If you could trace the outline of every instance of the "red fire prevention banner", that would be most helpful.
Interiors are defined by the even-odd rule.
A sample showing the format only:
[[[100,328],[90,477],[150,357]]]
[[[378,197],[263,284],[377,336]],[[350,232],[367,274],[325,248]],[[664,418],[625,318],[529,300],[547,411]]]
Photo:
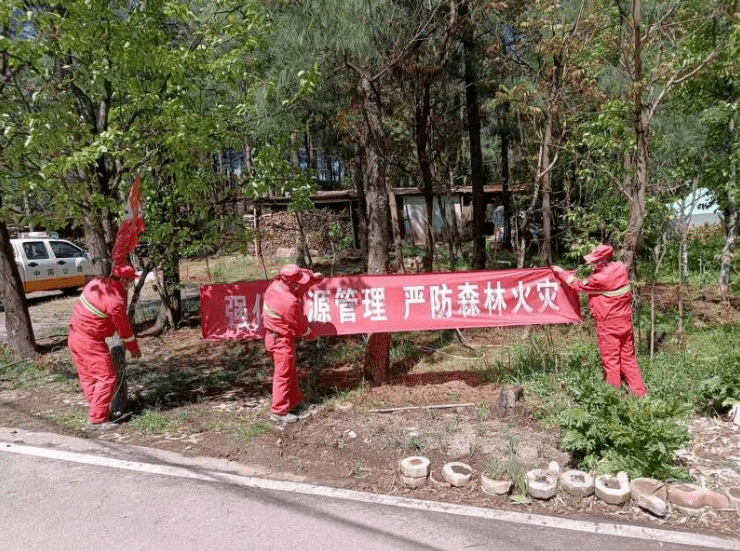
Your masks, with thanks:
[[[359,275],[324,278],[308,291],[305,302],[305,310],[314,336],[500,326],[569,323],[582,321],[577,293],[566,286],[561,286],[550,268],[413,274]],[[203,338],[210,340],[235,340],[263,338],[262,315],[262,300],[269,281],[254,281],[230,284],[202,285],[200,291]]]

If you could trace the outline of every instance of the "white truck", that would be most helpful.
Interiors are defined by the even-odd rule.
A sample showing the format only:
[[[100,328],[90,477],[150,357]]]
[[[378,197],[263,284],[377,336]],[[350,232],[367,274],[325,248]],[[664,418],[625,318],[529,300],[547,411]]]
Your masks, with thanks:
[[[11,239],[15,259],[23,284],[25,293],[39,291],[60,290],[66,293],[73,293],[92,278],[92,263],[83,249],[68,241],[56,238],[31,236]]]

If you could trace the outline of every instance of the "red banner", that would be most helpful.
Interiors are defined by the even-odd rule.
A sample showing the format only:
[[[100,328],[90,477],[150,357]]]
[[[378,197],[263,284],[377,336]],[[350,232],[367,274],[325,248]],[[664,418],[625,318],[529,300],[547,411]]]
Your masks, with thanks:
[[[581,322],[580,305],[577,293],[566,286],[561,286],[550,268],[413,274],[361,275],[325,278],[310,288],[306,296],[305,309],[313,334],[317,336],[368,333]],[[230,284],[204,285],[200,288],[202,335],[207,340],[235,340],[263,338],[262,315],[262,300],[269,281],[255,281]]]
[[[111,256],[112,266],[116,266],[128,264],[128,256],[136,247],[138,243],[138,236],[145,231],[144,219],[140,211],[141,203],[140,198],[139,179],[139,175],[137,174],[129,194],[125,212],[120,225],[112,251]]]

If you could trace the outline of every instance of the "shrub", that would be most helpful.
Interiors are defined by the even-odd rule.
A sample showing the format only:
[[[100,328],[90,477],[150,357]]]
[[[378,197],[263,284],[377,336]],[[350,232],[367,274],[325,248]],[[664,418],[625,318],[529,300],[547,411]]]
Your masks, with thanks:
[[[740,401],[740,355],[733,353],[719,359],[715,367],[715,374],[699,383],[697,395],[697,408],[700,412],[712,414],[717,413],[724,413]]]
[[[691,411],[679,402],[647,397],[641,398],[629,395],[626,391],[609,386],[592,373],[584,371],[575,383],[573,389],[578,404],[561,412],[557,417],[561,428],[561,449],[573,452],[581,468],[602,473],[613,473],[624,471],[631,477],[675,478],[688,479],[688,472],[674,464],[674,452],[690,442],[690,434],[682,422]]]

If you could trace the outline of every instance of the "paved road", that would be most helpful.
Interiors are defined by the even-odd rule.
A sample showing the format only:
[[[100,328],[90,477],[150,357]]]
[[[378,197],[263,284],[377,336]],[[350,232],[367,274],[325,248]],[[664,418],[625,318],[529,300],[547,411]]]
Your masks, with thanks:
[[[428,550],[598,550],[602,551],[716,549],[740,549],[739,541],[583,520],[571,520],[409,500],[314,486],[293,481],[272,480],[234,474],[227,462],[189,459],[103,441],[55,440],[39,445],[32,432],[22,436],[0,428],[0,551],[50,551],[151,550],[164,551],[255,550]]]

